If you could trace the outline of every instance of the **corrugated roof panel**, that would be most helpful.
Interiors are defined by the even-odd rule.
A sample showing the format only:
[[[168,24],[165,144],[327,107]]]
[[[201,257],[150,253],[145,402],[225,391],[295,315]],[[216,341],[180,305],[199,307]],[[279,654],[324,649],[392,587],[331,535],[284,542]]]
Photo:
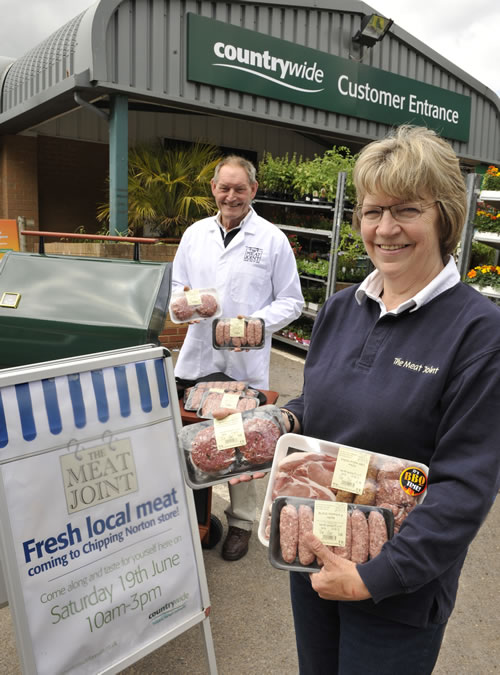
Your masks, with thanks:
[[[7,75],[4,82],[3,95],[6,100],[3,107],[7,109],[19,104],[64,79],[74,73],[74,62],[73,58],[76,47],[76,34],[86,10],[63,26],[41,43],[14,62]]]

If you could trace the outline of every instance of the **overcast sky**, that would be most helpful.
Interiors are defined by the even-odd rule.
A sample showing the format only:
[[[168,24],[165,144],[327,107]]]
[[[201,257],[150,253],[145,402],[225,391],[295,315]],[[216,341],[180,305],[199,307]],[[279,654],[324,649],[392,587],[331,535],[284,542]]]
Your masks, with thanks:
[[[500,95],[500,58],[499,54],[500,14],[500,0],[374,0],[367,3],[379,13],[394,20],[399,26],[431,47]],[[0,56],[18,57],[36,45],[93,3],[88,0],[29,0],[25,3],[18,0],[0,0]]]

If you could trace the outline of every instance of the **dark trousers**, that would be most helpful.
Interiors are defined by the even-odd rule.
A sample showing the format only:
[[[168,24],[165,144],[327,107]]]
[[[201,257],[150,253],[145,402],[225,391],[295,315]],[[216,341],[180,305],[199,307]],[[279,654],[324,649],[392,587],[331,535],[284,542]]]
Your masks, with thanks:
[[[425,628],[419,628],[375,616],[357,608],[355,604],[322,600],[312,588],[307,574],[290,573],[291,596],[296,636],[300,675],[430,675],[437,660],[446,624],[430,624]]]

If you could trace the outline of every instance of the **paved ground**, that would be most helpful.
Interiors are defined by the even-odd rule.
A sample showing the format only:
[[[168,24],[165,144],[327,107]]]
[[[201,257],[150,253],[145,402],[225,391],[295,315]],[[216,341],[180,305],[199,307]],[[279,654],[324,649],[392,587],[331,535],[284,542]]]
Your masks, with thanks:
[[[255,527],[248,556],[234,563],[224,562],[220,556],[221,541],[214,549],[203,551],[212,608],[211,623],[219,675],[245,675],[265,673],[269,675],[296,675],[298,671],[295,652],[293,627],[288,597],[288,575],[271,567],[267,558],[267,551],[258,540]],[[500,504],[498,499],[490,515],[472,546],[462,575],[457,605],[446,632],[444,643],[434,675],[487,675],[500,672],[500,624],[498,610],[498,596],[500,572]],[[206,675],[208,671],[204,654],[204,645],[200,627],[196,626],[123,672],[127,675]],[[302,382],[302,352],[272,351],[271,388],[280,392],[279,404],[283,404],[300,391]],[[0,633],[3,639],[0,654],[0,675],[16,675],[20,673],[9,608],[0,610]],[[227,488],[217,485],[213,490],[212,512],[226,524],[223,513],[227,503]],[[262,504],[267,483],[266,479],[258,481],[259,500]]]

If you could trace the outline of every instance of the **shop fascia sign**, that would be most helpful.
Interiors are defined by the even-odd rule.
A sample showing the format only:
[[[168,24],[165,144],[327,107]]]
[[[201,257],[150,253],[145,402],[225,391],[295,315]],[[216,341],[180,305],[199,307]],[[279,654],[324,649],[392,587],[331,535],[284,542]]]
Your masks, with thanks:
[[[188,46],[187,79],[193,81],[336,113],[391,125],[410,123],[433,128],[445,137],[468,142],[469,135],[471,102],[469,97],[376,68],[225,23],[188,13]]]

